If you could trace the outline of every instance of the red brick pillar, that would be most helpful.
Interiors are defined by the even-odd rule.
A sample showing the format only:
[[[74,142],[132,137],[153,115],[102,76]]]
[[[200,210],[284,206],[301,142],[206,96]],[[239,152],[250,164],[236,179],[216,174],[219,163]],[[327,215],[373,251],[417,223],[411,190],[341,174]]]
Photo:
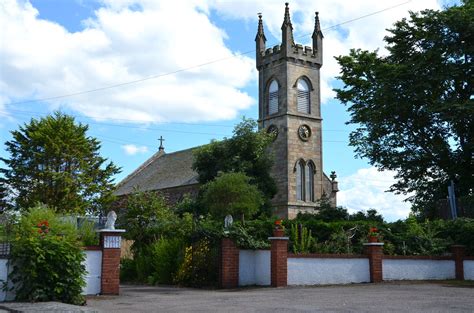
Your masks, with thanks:
[[[231,239],[227,238],[223,238],[221,242],[220,256],[219,277],[219,286],[222,288],[237,288],[239,279],[239,250],[235,244]]]
[[[283,287],[287,286],[287,267],[288,245],[288,237],[284,237],[284,230],[280,228],[276,228],[273,232],[273,237],[268,237],[271,242],[271,287]]]
[[[114,230],[105,229],[100,231],[100,245],[102,249],[102,262],[101,285],[101,294],[106,295],[119,295],[120,273],[120,264],[121,242],[122,233],[126,231],[118,229]]]
[[[380,243],[376,242],[377,243],[364,243],[364,253],[368,256],[369,260],[370,280],[373,283],[378,283],[383,281],[383,271],[382,267],[383,255],[383,247],[384,243]]]
[[[465,246],[461,245],[452,245],[451,248],[452,253],[454,261],[455,261],[455,276],[457,280],[464,280],[464,271],[463,264],[465,253]]]

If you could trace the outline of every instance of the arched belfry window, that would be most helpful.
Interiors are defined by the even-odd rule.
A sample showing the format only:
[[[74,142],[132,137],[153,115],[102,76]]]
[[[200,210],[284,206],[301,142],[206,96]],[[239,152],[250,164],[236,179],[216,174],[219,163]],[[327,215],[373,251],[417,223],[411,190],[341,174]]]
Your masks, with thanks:
[[[314,202],[314,179],[315,167],[313,162],[309,161],[306,165],[305,170],[305,197],[306,201],[310,202]]]
[[[269,87],[268,94],[268,111],[267,111],[269,115],[274,114],[278,112],[278,105],[279,99],[278,95],[279,91],[278,84],[276,80],[272,80]]]
[[[304,189],[305,181],[304,179],[305,165],[303,160],[299,160],[296,165],[296,196],[297,200],[303,200],[305,199],[304,194]]]
[[[308,83],[305,79],[301,78],[297,81],[297,108],[298,112],[300,112],[309,114],[310,112],[310,88]]]
[[[296,174],[296,199],[300,201],[311,202],[315,202],[314,189],[314,177],[316,172],[316,168],[312,160],[305,162],[302,158],[296,162],[294,170]]]

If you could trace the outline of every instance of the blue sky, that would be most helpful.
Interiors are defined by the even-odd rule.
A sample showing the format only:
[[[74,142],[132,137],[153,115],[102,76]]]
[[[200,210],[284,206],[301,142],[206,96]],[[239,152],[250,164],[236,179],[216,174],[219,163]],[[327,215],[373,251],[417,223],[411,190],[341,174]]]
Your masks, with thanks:
[[[195,0],[182,1],[112,0],[44,0],[26,1],[4,0],[0,6],[0,136],[2,142],[11,139],[10,131],[33,118],[37,118],[58,110],[74,115],[79,121],[90,125],[90,135],[102,140],[102,154],[123,168],[122,173],[115,178],[119,181],[155,153],[159,145],[158,138],[163,135],[166,153],[207,143],[211,140],[231,136],[233,127],[243,116],[257,118],[257,74],[254,61],[255,36],[258,12],[262,11],[268,47],[279,43],[285,1],[243,1]],[[351,210],[376,208],[390,221],[407,216],[410,206],[402,201],[404,197],[385,192],[393,181],[393,173],[380,173],[365,161],[355,158],[352,148],[347,145],[349,132],[354,127],[345,124],[349,117],[342,104],[335,100],[332,89],[341,85],[334,77],[338,74],[338,67],[332,56],[347,54],[350,48],[377,49],[384,53],[383,37],[386,29],[399,19],[408,15],[408,10],[435,9],[450,2],[439,3],[435,0],[401,1],[362,0],[350,2],[342,0],[299,0],[290,2],[296,42],[310,44],[315,11],[319,11],[324,34],[324,64],[322,71],[324,172],[337,171],[340,186],[339,203]],[[114,88],[43,101],[28,101],[72,94],[150,77],[155,78]],[[381,10],[385,11],[334,27],[331,27]],[[0,146],[0,156],[8,157],[4,146]]]

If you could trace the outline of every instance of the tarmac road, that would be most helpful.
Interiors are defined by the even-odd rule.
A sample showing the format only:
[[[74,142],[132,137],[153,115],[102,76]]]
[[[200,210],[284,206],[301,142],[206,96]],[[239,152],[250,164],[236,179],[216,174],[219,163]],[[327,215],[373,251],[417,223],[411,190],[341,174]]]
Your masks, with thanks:
[[[131,312],[378,312],[474,312],[474,283],[438,282],[390,282],[378,284],[363,284],[309,287],[267,288],[246,288],[231,290],[207,290],[169,287],[160,287],[122,285],[120,296],[109,296],[89,297],[86,309],[112,313]]]

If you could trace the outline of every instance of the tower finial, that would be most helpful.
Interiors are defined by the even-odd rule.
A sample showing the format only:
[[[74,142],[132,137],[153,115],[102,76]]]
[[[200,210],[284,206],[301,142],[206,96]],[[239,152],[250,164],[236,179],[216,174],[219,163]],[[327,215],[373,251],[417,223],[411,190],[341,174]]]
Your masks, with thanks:
[[[319,16],[319,12],[315,12],[315,21],[314,30],[312,35],[313,43],[313,52],[319,54],[321,60],[320,60],[322,63],[322,40],[324,36],[323,36],[320,23]]]
[[[283,23],[284,25],[287,24],[291,25],[291,22],[289,10],[289,4],[287,1],[285,4],[285,10],[284,21]]]
[[[321,28],[319,18],[319,12],[316,11],[315,14],[315,23],[314,32],[318,32],[322,33],[321,30]]]
[[[291,50],[294,45],[293,34],[293,29],[290,16],[289,8],[289,4],[287,1],[285,4],[285,9],[284,20],[281,28],[282,32],[282,46],[285,46],[287,50],[286,52],[287,54]]]
[[[263,38],[263,41],[266,42],[266,38],[264,34],[264,30],[262,17],[262,13],[258,13],[258,19],[259,17],[258,25],[258,29],[257,34],[255,40],[256,42],[259,38]]]
[[[262,13],[258,13],[258,17],[259,19],[258,24],[258,28],[257,33],[255,38],[256,44],[257,64],[258,62],[259,57],[260,59],[261,54],[263,54],[266,48],[265,46],[266,40],[266,38],[264,32],[263,22],[262,17]]]

